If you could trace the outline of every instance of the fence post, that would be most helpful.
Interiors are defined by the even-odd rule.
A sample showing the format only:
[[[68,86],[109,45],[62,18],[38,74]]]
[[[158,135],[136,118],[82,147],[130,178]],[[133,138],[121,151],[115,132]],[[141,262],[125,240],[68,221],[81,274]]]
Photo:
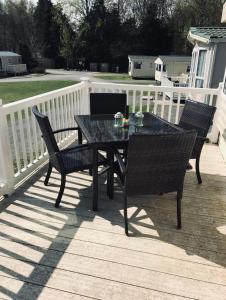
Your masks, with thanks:
[[[82,77],[81,80],[84,85],[84,94],[82,108],[83,106],[83,114],[90,114],[90,108],[89,93],[90,79],[87,77]]]
[[[14,189],[14,178],[13,161],[11,149],[10,144],[10,139],[7,122],[7,119],[4,113],[4,108],[2,104],[2,100],[0,98],[0,194],[5,195],[10,195],[13,193]]]

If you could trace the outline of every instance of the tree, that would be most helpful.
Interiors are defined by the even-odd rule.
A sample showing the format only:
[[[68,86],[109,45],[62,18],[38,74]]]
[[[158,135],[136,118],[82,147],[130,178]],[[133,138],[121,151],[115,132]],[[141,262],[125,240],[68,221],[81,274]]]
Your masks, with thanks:
[[[109,46],[107,43],[107,36],[105,35],[106,15],[106,8],[103,0],[96,0],[93,5],[88,15],[82,21],[79,29],[80,33],[79,35],[80,45],[80,55],[86,57],[88,62],[94,61],[95,62],[108,61],[109,57]]]
[[[216,26],[221,24],[221,18],[223,3],[226,1],[222,0],[190,0],[191,14],[193,14],[189,17],[193,17],[191,20],[193,19],[196,26]]]
[[[65,60],[66,64],[66,68],[68,69],[73,66],[74,62],[76,59],[75,49],[76,41],[76,35],[66,15],[62,13],[62,8],[59,4],[54,7],[53,11],[54,15],[54,19],[56,22],[58,26],[60,34],[60,40],[59,53]]]
[[[140,37],[139,41],[140,47],[140,53],[147,55],[151,55],[168,54],[171,52],[172,48],[171,41],[170,32],[167,20],[163,17],[163,13],[162,8],[160,11],[159,5],[156,1],[152,0],[147,5],[145,12],[141,20],[141,23],[139,27]]]
[[[5,10],[5,8],[3,2],[0,1],[0,50],[4,50],[4,48],[6,44],[6,32],[7,32],[6,28],[7,16]]]
[[[44,57],[49,58],[56,59],[59,53],[59,40],[60,40],[58,27],[54,20],[53,13],[53,6],[51,0],[39,0],[36,8],[34,14],[35,23],[36,27],[36,30],[39,46],[40,55]]]

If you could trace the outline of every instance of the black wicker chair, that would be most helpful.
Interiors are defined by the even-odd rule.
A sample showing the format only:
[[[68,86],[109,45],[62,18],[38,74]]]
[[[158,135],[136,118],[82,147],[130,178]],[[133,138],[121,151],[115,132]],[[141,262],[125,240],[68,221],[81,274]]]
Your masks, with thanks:
[[[126,94],[118,93],[90,93],[90,113],[91,115],[100,114],[114,114],[118,112],[125,113],[126,113],[127,96]]]
[[[129,107],[127,104],[127,95],[124,93],[90,93],[90,114],[93,115],[108,114],[112,114],[112,115],[118,112],[120,112],[127,115],[128,118],[129,111]],[[121,149],[121,153],[122,157],[125,157],[126,153],[126,146],[122,148]],[[90,174],[92,173],[90,169]],[[102,150],[104,149],[100,149],[98,150]]]
[[[163,135],[134,135],[130,137],[127,156],[127,164],[125,165],[119,153],[115,154],[120,171],[120,182],[123,188],[124,208],[125,232],[128,236],[127,202],[127,196],[150,194],[159,194],[173,192],[177,191],[177,226],[179,230],[181,227],[181,202],[183,191],[183,186],[186,169],[193,146],[197,135],[195,131],[185,131],[185,132]]]
[[[178,126],[182,128],[187,130],[194,129],[197,131],[197,136],[193,150],[191,154],[191,159],[196,159],[196,173],[199,185],[202,183],[199,166],[200,159],[201,153],[204,143],[207,139],[206,137],[208,133],[209,129],[212,124],[214,115],[217,108],[206,104],[197,102],[196,101],[186,100],[184,108]]]
[[[89,144],[78,145],[72,148],[68,148],[63,150],[59,150],[57,143],[53,134],[67,130],[75,130],[78,128],[70,128],[53,131],[52,130],[48,117],[44,115],[39,112],[37,106],[33,106],[32,111],[38,123],[49,154],[49,165],[46,177],[44,183],[47,186],[49,181],[53,166],[61,175],[61,184],[59,193],[56,200],[55,207],[59,207],[64,190],[66,181],[66,175],[75,172],[91,169],[93,164],[92,161],[93,151],[91,145]],[[99,159],[99,165],[105,164],[106,160],[100,154]]]

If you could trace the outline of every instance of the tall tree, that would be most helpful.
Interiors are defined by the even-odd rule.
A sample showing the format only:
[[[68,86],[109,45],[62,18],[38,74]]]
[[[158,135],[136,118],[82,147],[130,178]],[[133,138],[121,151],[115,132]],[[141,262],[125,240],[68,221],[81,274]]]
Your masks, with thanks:
[[[192,13],[191,18],[193,15],[193,22],[194,22],[196,26],[213,26],[220,25],[221,21],[222,8],[224,1],[225,0],[190,0],[191,12]]]
[[[153,0],[148,2],[146,9],[145,7],[145,12],[141,19],[141,23],[139,27],[140,35],[140,53],[147,55],[153,55],[166,54],[171,52],[171,46],[172,48],[171,42],[170,33],[168,24],[167,19],[164,18],[164,14],[163,9],[159,7],[159,3]]]
[[[58,25],[60,36],[59,54],[63,57],[66,63],[66,68],[68,69],[73,66],[74,63],[76,59],[76,52],[75,48],[76,42],[76,34],[73,29],[71,24],[70,23],[68,18],[62,11],[62,6],[59,4],[54,7],[53,11],[54,15],[54,19]]]
[[[107,44],[107,36],[105,35],[106,15],[106,8],[104,4],[104,0],[95,0],[95,1],[89,13],[83,20],[80,27],[80,34],[79,38],[81,43],[80,52],[82,56],[86,57],[87,61],[89,62],[93,61],[97,62],[104,61],[108,61],[109,57],[109,48]]]
[[[4,50],[6,43],[7,28],[6,26],[7,20],[7,16],[5,10],[5,8],[3,2],[0,1],[0,50]]]
[[[36,8],[34,14],[37,36],[39,43],[39,50],[41,55],[47,58],[50,58],[55,59],[58,55],[59,49],[59,38],[60,40],[58,26],[54,20],[53,13],[53,6],[51,0],[39,0]]]

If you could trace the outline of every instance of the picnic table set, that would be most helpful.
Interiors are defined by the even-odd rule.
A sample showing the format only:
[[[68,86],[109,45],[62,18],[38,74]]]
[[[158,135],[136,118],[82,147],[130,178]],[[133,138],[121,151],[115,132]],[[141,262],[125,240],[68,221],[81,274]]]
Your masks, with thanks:
[[[214,116],[216,108],[212,106],[192,100],[186,100],[183,109],[179,123],[175,124],[167,121],[151,112],[139,112],[130,113],[126,94],[120,93],[90,93],[90,115],[74,115],[75,127],[60,129],[53,131],[49,119],[34,106],[32,110],[38,123],[49,154],[48,170],[44,184],[48,185],[53,167],[61,174],[61,183],[55,206],[59,207],[63,194],[67,175],[74,172],[88,170],[92,179],[92,207],[94,211],[98,210],[98,200],[100,193],[99,188],[99,176],[107,176],[107,194],[110,199],[114,199],[114,184],[116,180],[122,190],[125,226],[125,234],[129,234],[127,210],[129,197],[154,194],[161,195],[167,193],[176,192],[177,214],[177,228],[181,229],[181,201],[183,194],[183,187],[185,175],[190,159],[196,159],[196,172],[198,183],[202,183],[199,167],[201,152]],[[77,131],[78,135],[78,142],[76,146],[60,150],[54,136],[57,133],[68,130]]]

